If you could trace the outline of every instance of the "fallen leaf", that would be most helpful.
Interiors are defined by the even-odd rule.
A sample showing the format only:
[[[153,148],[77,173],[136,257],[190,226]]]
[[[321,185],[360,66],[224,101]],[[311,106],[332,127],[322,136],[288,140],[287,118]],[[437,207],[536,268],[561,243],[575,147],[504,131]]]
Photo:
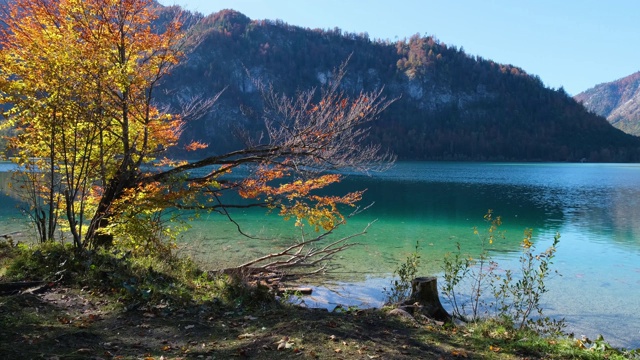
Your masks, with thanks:
[[[337,348],[333,351],[336,353],[342,353],[342,350],[338,348]]]
[[[451,355],[458,357],[462,357],[467,358],[468,356],[468,354],[463,350],[452,350],[451,353]]]
[[[494,352],[500,352],[501,350],[501,348],[496,346],[490,345],[489,349]]]
[[[68,324],[72,323],[72,320],[68,318],[64,317],[60,317],[59,316],[58,321],[63,324]]]
[[[251,333],[246,333],[244,334],[238,335],[238,339],[245,339],[254,337],[255,335]]]
[[[185,330],[189,330],[194,328],[196,326],[194,325],[188,325],[184,327]]]

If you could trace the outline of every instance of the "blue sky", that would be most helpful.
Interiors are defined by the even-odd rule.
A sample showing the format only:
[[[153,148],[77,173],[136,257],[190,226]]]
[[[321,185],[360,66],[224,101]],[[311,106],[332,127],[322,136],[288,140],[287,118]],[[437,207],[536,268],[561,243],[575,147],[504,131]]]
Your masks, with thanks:
[[[562,86],[569,94],[574,95],[598,84],[615,80],[640,70],[640,1],[636,0],[388,0],[328,0],[318,1],[296,0],[159,0],[163,5],[177,5],[206,15],[224,9],[236,9],[252,19],[280,19],[289,24],[303,27],[324,29],[337,27],[349,32],[367,32],[371,38],[401,39],[417,33],[436,36],[441,42],[463,48],[469,54],[521,67],[528,73],[538,75],[546,85],[555,88]]]

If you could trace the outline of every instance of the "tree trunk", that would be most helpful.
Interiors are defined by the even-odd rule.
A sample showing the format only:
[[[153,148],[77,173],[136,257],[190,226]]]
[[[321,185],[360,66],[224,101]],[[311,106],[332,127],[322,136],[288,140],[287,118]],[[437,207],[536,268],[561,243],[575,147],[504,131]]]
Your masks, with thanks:
[[[412,280],[412,287],[411,302],[418,302],[422,307],[422,311],[426,316],[439,321],[448,322],[452,320],[451,316],[447,312],[443,307],[439,299],[437,283],[437,277],[419,277]]]
[[[132,169],[133,161],[130,154],[127,154],[121,163],[117,173],[105,189],[103,194],[98,204],[97,209],[92,218],[86,232],[83,246],[93,248],[105,248],[110,246],[113,239],[109,237],[104,237],[99,239],[95,239],[99,229],[109,224],[109,218],[112,214],[110,212],[113,203],[123,195],[125,189],[135,186],[137,179],[138,172]]]

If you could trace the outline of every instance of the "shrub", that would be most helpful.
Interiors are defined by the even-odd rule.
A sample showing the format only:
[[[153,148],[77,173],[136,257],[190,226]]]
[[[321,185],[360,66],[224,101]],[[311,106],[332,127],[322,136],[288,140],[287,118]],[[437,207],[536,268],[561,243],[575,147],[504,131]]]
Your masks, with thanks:
[[[420,263],[419,246],[419,242],[416,242],[415,249],[405,260],[405,262],[399,265],[394,271],[394,277],[396,277],[391,283],[390,289],[384,288],[387,304],[393,304],[401,302],[409,297],[412,287],[411,282],[416,277]]]
[[[495,271],[498,267],[498,263],[491,259],[488,251],[496,239],[505,238],[499,230],[502,222],[500,217],[494,217],[490,209],[483,218],[490,225],[483,235],[474,227],[474,233],[481,241],[481,252],[477,259],[463,253],[461,245],[457,243],[457,251],[446,254],[443,265],[444,279],[441,292],[452,307],[453,316],[466,321],[475,321],[480,318],[481,312],[503,320],[505,324],[521,330],[526,327],[541,333],[560,333],[564,327],[564,320],[555,320],[544,316],[540,298],[548,291],[544,282],[554,273],[551,269],[559,240],[561,235],[556,234],[552,245],[544,252],[536,253],[532,240],[533,230],[526,229],[521,243],[520,266],[516,271],[508,269],[502,274]],[[489,290],[493,297],[493,302],[488,302],[486,294]],[[468,288],[466,294],[463,288]]]
[[[453,253],[447,253],[444,258],[443,268],[444,276],[444,282],[442,288],[442,293],[452,306],[453,316],[466,321],[473,321],[479,318],[482,308],[484,295],[490,285],[490,276],[497,267],[497,263],[491,260],[488,250],[496,239],[504,238],[504,234],[499,229],[502,224],[501,216],[495,217],[490,209],[484,216],[484,221],[490,225],[485,233],[481,233],[475,226],[473,232],[481,244],[481,253],[477,258],[463,254],[460,243],[456,243],[457,251]],[[461,292],[460,287],[468,287],[469,292],[465,294]]]

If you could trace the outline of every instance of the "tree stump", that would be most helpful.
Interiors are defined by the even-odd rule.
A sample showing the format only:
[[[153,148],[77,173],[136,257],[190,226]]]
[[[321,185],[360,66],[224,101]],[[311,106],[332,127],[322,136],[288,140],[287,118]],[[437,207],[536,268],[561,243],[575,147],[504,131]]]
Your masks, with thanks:
[[[412,280],[412,287],[411,302],[418,302],[422,307],[422,311],[426,316],[439,321],[448,322],[452,320],[451,316],[447,312],[443,307],[439,299],[437,283],[437,277],[419,277]]]

